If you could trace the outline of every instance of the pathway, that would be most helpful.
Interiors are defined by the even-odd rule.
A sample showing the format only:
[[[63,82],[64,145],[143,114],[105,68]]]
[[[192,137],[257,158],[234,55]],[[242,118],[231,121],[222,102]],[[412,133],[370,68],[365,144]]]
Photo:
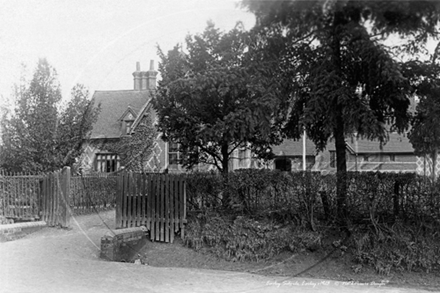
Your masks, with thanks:
[[[114,212],[110,211],[97,215],[79,216],[72,220],[73,229],[67,230],[52,228],[45,228],[16,241],[0,243],[0,292],[138,292],[146,293],[151,292],[194,292],[198,293],[207,292],[271,292],[275,293],[290,292],[335,292],[339,293],[352,292],[421,292],[419,290],[395,288],[368,284],[344,284],[332,281],[299,278],[293,279],[260,276],[244,273],[176,268],[161,268],[125,263],[110,262],[99,259],[100,238],[110,229],[114,229]]]

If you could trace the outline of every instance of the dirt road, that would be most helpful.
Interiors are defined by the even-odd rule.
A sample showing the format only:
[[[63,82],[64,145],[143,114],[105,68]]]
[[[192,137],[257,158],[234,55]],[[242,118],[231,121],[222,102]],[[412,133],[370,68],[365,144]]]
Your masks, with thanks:
[[[378,283],[355,284],[313,279],[296,279],[268,277],[244,273],[176,268],[160,268],[129,263],[120,263],[104,261],[99,258],[100,239],[109,229],[114,229],[114,211],[109,211],[98,215],[80,216],[72,219],[72,229],[68,230],[53,228],[45,228],[16,241],[0,243],[0,292],[140,292],[144,293],[151,292],[236,292],[335,292],[339,293],[352,292],[422,292],[419,290],[395,288]]]

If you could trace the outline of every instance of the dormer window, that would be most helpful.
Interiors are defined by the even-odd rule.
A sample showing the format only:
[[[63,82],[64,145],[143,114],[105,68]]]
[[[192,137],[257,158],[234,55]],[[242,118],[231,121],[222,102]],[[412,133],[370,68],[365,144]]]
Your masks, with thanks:
[[[126,130],[125,134],[128,135],[130,135],[132,128],[132,127],[134,120],[127,120],[129,121],[125,121],[125,126]]]
[[[128,107],[128,108],[124,113],[121,118],[122,121],[121,126],[121,134],[124,135],[130,135],[132,131],[132,127],[134,122],[136,118],[135,112],[130,108],[132,107]]]

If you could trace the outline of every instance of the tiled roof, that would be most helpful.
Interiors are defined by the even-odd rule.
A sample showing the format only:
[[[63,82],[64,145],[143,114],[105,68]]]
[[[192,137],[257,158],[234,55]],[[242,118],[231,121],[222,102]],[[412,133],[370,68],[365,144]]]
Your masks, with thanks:
[[[272,146],[272,152],[277,156],[302,156],[303,152],[303,140],[301,139],[297,141],[296,141],[292,139],[285,139],[281,144],[276,146]],[[314,144],[311,140],[307,139],[306,140],[306,155],[311,156],[315,156],[316,154],[316,148]]]
[[[122,114],[130,107],[135,113],[138,113],[150,98],[149,91],[127,90],[118,90],[114,91],[96,91],[93,96],[96,105],[101,104],[101,110],[97,121],[94,125],[91,135],[91,139],[102,138],[113,138],[120,137],[121,133],[121,123],[120,119]]]
[[[407,136],[395,133],[389,133],[389,139],[384,145],[380,146],[380,142],[376,140],[374,141],[369,140],[365,139],[359,139],[357,143],[357,149],[355,139],[347,138],[346,141],[349,147],[355,152],[359,154],[366,153],[413,153],[414,150]],[[327,147],[328,150],[333,151],[335,150],[335,146],[333,141],[330,141]]]

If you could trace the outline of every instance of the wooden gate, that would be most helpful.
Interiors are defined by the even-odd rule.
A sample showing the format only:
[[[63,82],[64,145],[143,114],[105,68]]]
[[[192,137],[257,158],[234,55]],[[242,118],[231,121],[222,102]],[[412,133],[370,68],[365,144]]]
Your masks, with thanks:
[[[145,226],[150,232],[151,241],[156,241],[173,242],[175,233],[180,232],[182,240],[184,236],[184,225],[186,222],[186,184],[183,176],[171,174],[151,174],[129,173],[122,173],[119,179],[116,206],[116,224],[117,228],[122,228],[140,226]]]
[[[40,181],[40,198],[41,220],[45,221],[48,226],[53,226],[70,227],[70,222],[71,212],[69,204],[70,178],[70,167],[64,167],[63,170],[56,171],[48,174]]]

